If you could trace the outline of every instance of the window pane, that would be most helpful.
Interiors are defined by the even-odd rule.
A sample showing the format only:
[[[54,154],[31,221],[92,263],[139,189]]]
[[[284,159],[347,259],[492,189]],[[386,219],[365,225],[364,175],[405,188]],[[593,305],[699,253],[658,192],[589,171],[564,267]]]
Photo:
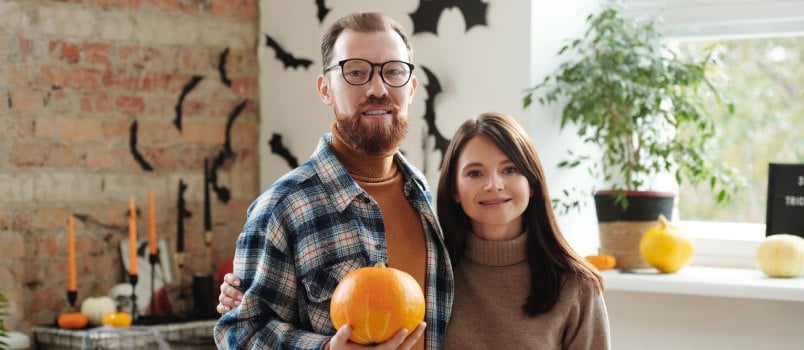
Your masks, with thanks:
[[[735,114],[730,116],[720,109],[710,108],[720,133],[711,157],[722,160],[734,166],[747,181],[748,186],[735,196],[730,203],[718,205],[715,196],[705,184],[695,188],[683,183],[680,189],[679,204],[680,218],[684,220],[697,220],[765,223],[768,163],[804,163],[804,36],[792,37],[758,38],[735,40],[703,41],[689,41],[677,43],[679,51],[684,55],[700,56],[708,50],[713,50],[723,65],[715,68],[709,74],[722,87],[724,94],[735,104]],[[713,96],[707,96],[706,106],[714,106]]]

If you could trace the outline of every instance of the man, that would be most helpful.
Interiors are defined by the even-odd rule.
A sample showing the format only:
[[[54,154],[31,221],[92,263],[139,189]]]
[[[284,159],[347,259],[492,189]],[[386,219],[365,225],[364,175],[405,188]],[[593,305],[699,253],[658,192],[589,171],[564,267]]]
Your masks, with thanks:
[[[425,178],[397,151],[407,132],[408,109],[418,85],[411,62],[412,52],[407,34],[397,22],[380,13],[357,13],[339,19],[324,36],[321,48],[325,71],[317,77],[317,88],[323,102],[333,108],[336,117],[331,132],[323,136],[309,161],[285,175],[254,201],[248,210],[246,224],[236,243],[234,274],[241,278],[240,288],[245,292],[239,305],[222,316],[215,327],[215,341],[219,348],[308,349],[330,349],[357,348],[357,344],[346,341],[352,332],[347,325],[335,331],[329,317],[329,302],[335,286],[347,272],[382,261],[412,275],[423,288],[427,305],[425,320],[410,336],[405,329],[379,348],[441,349],[453,298],[453,277],[442,234],[432,208],[432,200]]]

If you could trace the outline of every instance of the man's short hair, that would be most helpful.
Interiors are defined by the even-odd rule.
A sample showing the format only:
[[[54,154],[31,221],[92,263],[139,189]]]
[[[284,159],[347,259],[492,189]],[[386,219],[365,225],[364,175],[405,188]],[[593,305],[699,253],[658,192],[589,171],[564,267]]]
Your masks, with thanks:
[[[347,29],[358,32],[367,33],[379,32],[388,30],[392,30],[399,34],[403,41],[408,51],[408,60],[412,60],[413,53],[408,34],[398,22],[386,15],[378,12],[362,12],[358,13],[352,13],[337,20],[323,36],[321,45],[322,61],[323,68],[331,65],[332,55],[332,49],[336,41],[342,32]]]

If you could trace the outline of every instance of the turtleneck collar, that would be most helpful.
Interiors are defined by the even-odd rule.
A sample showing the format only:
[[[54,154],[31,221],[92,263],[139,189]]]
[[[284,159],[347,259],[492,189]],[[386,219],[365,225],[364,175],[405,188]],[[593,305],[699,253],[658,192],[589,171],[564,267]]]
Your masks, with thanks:
[[[331,146],[333,151],[338,159],[344,166],[352,177],[357,181],[371,183],[387,181],[392,178],[398,173],[398,169],[394,160],[395,151],[388,155],[377,156],[364,154],[351,147],[341,136],[338,131],[335,122],[331,126],[332,139]]]
[[[485,265],[492,266],[507,266],[525,262],[527,259],[526,251],[527,231],[510,240],[496,241],[484,240],[473,233],[469,233],[467,239],[464,257],[475,262]]]

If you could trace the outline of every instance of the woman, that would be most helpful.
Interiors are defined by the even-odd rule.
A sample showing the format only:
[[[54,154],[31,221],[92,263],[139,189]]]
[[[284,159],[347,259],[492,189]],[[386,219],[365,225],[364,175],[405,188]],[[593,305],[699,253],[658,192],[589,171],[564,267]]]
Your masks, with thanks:
[[[530,138],[514,119],[502,113],[485,113],[475,119],[464,122],[455,133],[445,154],[438,188],[437,209],[448,247],[455,277],[455,298],[450,322],[446,334],[445,349],[610,349],[607,310],[602,296],[603,284],[600,274],[573,251],[557,227],[545,181],[543,168]],[[230,274],[222,286],[220,312],[235,306],[239,292],[228,284],[238,282]]]
[[[453,137],[445,154],[438,190],[437,209],[452,262],[455,276],[455,299],[445,342],[447,349],[606,349],[610,347],[607,313],[602,294],[602,276],[572,250],[558,229],[544,178],[544,172],[534,146],[526,133],[513,118],[501,113],[486,113],[462,124]]]

